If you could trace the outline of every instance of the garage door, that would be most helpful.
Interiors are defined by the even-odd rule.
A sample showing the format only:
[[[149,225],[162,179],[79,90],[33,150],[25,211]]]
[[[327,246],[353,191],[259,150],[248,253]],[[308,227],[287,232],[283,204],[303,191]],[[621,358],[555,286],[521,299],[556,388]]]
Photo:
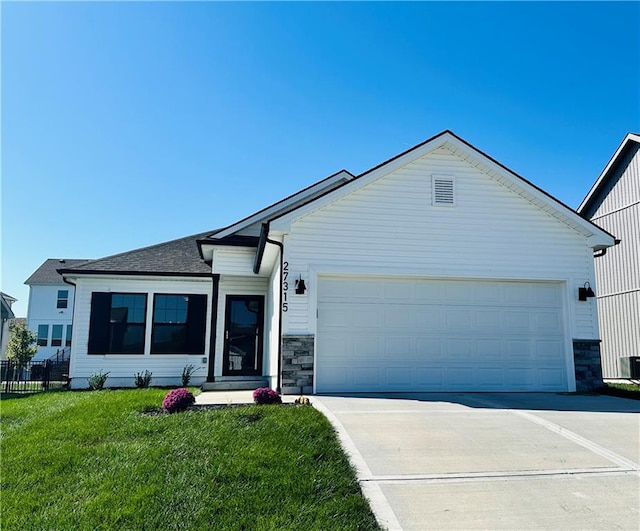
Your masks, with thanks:
[[[425,280],[418,279],[319,277],[316,376],[316,392],[441,391],[554,391],[568,390],[561,283]]]

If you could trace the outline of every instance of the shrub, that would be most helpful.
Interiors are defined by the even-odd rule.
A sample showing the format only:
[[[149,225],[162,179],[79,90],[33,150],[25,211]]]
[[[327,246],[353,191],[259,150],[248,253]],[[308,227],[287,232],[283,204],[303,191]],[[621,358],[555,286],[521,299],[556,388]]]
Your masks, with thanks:
[[[272,404],[281,404],[282,402],[280,395],[274,390],[270,388],[265,387],[256,389],[253,393],[253,398],[255,403],[259,405]]]
[[[162,403],[162,407],[169,413],[173,413],[183,411],[187,409],[195,403],[195,397],[190,391],[184,388],[179,388],[171,391],[166,395]]]
[[[189,385],[191,378],[192,374],[197,370],[193,364],[188,364],[190,365],[186,365],[183,369],[182,376],[182,385],[185,386]]]
[[[134,378],[135,386],[138,388],[146,388],[150,385],[152,378],[152,373],[146,369],[144,373],[135,373]]]
[[[100,371],[93,372],[87,379],[90,390],[102,390],[110,372],[104,372]]]

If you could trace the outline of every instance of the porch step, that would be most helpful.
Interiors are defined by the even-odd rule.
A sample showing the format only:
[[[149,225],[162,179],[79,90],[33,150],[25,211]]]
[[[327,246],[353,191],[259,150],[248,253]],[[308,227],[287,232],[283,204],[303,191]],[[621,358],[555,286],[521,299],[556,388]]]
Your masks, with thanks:
[[[240,390],[254,390],[261,387],[269,387],[268,379],[253,379],[249,380],[232,380],[209,382],[205,382],[202,386],[202,391],[217,391]]]

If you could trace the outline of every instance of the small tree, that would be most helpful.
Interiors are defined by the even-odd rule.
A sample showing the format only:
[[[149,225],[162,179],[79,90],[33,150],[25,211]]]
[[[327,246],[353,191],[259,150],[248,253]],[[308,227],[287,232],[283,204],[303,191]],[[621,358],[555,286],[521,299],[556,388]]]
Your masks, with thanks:
[[[16,365],[20,369],[26,366],[31,360],[36,353],[38,348],[36,344],[37,339],[37,335],[28,329],[23,322],[12,323],[10,330],[11,334],[7,347],[7,359]]]

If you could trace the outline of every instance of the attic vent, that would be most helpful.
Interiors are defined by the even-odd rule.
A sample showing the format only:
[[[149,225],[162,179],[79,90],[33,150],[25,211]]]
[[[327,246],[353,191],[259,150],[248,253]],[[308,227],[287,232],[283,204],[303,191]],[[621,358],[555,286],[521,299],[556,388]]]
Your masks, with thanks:
[[[454,186],[454,180],[452,176],[433,176],[432,179],[433,205],[455,205]]]

